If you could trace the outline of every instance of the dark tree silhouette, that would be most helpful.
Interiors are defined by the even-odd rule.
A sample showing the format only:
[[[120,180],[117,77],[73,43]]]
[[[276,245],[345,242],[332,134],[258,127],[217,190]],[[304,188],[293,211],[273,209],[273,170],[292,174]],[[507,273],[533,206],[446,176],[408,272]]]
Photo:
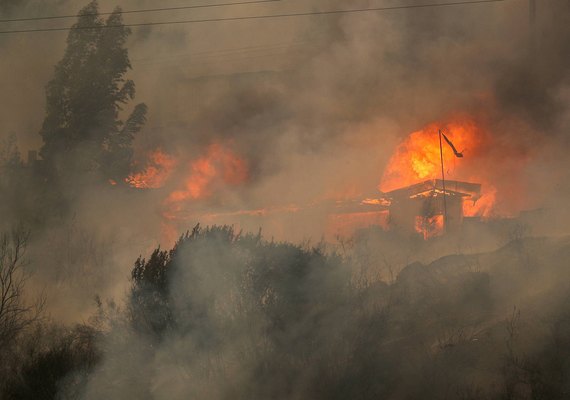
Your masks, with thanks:
[[[95,366],[101,356],[96,347],[96,340],[99,334],[93,328],[85,325],[79,325],[70,330],[57,327],[50,328],[40,334],[53,336],[48,344],[38,349],[29,349],[30,356],[23,360],[22,365],[18,366],[18,373],[13,373],[10,380],[5,383],[4,398],[16,400],[57,399],[81,399],[81,391],[84,386],[89,373]]]
[[[25,232],[21,231],[14,231],[13,233],[0,235],[0,347],[8,346],[20,332],[33,323],[37,318],[41,309],[42,300],[37,304],[27,304],[24,294],[24,289],[27,278],[26,274],[23,270],[22,259],[25,253],[29,235]]]
[[[137,104],[125,122],[119,118],[124,105],[135,97],[135,82],[124,77],[131,66],[125,45],[131,29],[124,27],[119,7],[104,21],[98,14],[98,2],[94,0],[80,11],[77,22],[67,37],[67,48],[63,58],[56,66],[54,75],[46,89],[46,116],[40,133],[44,142],[40,154],[56,174],[63,177],[90,174],[119,182],[128,174],[132,156],[132,143],[134,136],[145,124],[147,109],[145,104]]]

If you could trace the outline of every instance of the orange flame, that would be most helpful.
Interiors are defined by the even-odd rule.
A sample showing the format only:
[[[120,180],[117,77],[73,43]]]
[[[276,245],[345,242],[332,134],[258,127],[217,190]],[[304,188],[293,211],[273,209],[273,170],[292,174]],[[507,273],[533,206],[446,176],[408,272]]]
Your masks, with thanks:
[[[205,199],[212,195],[214,188],[222,184],[226,185],[235,186],[246,181],[248,174],[247,167],[245,161],[237,156],[229,149],[218,144],[211,144],[206,155],[198,159],[191,162],[188,167],[189,171],[184,183],[183,188],[172,192],[168,197],[165,202],[173,212],[182,209],[182,203],[189,200]]]
[[[386,192],[426,180],[440,178],[441,174],[440,151],[438,130],[442,129],[446,135],[454,144],[458,151],[465,153],[465,157],[472,155],[481,144],[482,138],[475,124],[469,120],[454,122],[445,125],[433,123],[421,130],[412,133],[399,145],[386,168],[379,188]],[[455,171],[462,166],[457,164],[464,160],[458,160],[447,144],[443,141],[443,155],[445,168],[449,170],[451,167]]]
[[[446,124],[433,123],[418,131],[413,132],[400,144],[391,158],[386,168],[380,184],[380,190],[386,192],[420,182],[425,180],[441,178],[441,161],[439,135],[437,131],[441,129],[454,145],[459,152],[463,152],[465,158],[458,158],[448,144],[444,140],[442,143],[445,178],[482,184],[482,196],[474,202],[465,200],[463,210],[465,216],[490,216],[494,210],[497,190],[490,180],[491,174],[486,173],[477,163],[481,160],[481,155],[490,147],[491,137],[485,132],[470,118],[459,118]]]
[[[187,163],[183,163],[174,157],[158,149],[149,154],[146,167],[140,172],[129,175],[124,181],[135,189],[152,189],[163,188],[168,182],[168,186],[176,189],[169,194],[162,203],[163,207],[162,216],[164,218],[162,226],[162,240],[172,244],[177,237],[178,231],[173,221],[178,219],[176,213],[183,210],[187,201],[207,199],[224,186],[236,186],[246,181],[248,176],[248,170],[245,161],[233,153],[229,148],[217,143],[209,146],[205,155]],[[177,183],[175,176],[184,176],[181,183]],[[186,172],[179,166],[187,166]]]
[[[436,216],[428,217],[416,216],[415,221],[415,231],[423,235],[424,240],[427,240],[442,234],[444,229],[444,220],[443,215],[434,215]]]
[[[129,175],[125,180],[131,187],[140,189],[159,188],[163,186],[172,173],[177,163],[175,158],[165,153],[161,149],[157,149],[149,155],[147,165],[145,169],[138,173]]]

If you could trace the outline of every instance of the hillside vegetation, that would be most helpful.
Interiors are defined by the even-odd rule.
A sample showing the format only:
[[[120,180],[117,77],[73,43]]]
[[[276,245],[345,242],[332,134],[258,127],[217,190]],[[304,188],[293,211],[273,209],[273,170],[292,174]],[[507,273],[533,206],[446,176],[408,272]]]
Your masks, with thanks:
[[[268,242],[258,235],[236,233],[231,227],[197,228],[182,237],[171,251],[156,249],[148,259],[138,258],[132,270],[132,286],[123,306],[99,300],[99,311],[88,323],[72,329],[54,328],[43,322],[41,328],[23,331],[18,341],[20,351],[11,353],[14,369],[4,370],[6,398],[25,399],[167,398],[252,399],[445,399],[559,399],[567,398],[570,368],[570,307],[568,301],[570,238],[520,238],[495,251],[473,255],[452,254],[425,265],[416,262],[406,267],[390,282],[362,278],[362,259],[314,248],[306,248],[286,243]]]

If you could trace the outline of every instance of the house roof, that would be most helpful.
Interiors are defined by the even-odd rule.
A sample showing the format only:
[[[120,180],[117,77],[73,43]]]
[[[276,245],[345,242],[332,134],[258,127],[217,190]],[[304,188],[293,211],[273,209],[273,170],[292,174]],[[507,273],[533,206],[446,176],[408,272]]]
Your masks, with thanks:
[[[429,192],[437,192],[452,196],[457,196],[477,198],[480,197],[481,191],[481,184],[451,180],[445,180],[445,192],[443,189],[443,181],[440,179],[433,179],[387,192],[382,193],[382,198],[386,199],[405,198],[410,198]]]

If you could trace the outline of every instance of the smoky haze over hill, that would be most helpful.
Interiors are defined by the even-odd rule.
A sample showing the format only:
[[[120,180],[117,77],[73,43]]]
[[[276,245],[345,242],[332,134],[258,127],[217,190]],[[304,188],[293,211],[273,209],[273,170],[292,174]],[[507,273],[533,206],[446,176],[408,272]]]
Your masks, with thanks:
[[[376,12],[348,15],[320,16],[134,28],[128,44],[133,70],[128,74],[137,84],[137,101],[144,101],[149,107],[148,122],[135,141],[138,161],[144,166],[147,151],[160,147],[185,159],[198,158],[212,141],[229,142],[248,163],[250,174],[247,184],[237,192],[223,196],[234,210],[305,203],[343,193],[372,193],[378,183],[384,166],[400,138],[430,122],[441,120],[457,113],[466,113],[482,119],[500,144],[519,154],[535,157],[537,166],[531,165],[520,180],[547,196],[559,191],[556,183],[544,179],[542,164],[551,164],[544,169],[558,168],[563,155],[558,153],[567,127],[567,3],[555,0],[537,8],[536,48],[531,55],[527,3],[506,1],[492,4]],[[44,104],[43,89],[63,51],[65,33],[4,35],[0,38],[3,51],[13,56],[2,61],[3,81],[2,135],[16,133],[21,150],[38,148]],[[280,13],[348,7],[344,2],[283,2],[125,16],[127,22],[138,22]],[[5,16],[72,14],[82,6],[77,2],[58,2],[56,7],[30,1],[11,4]],[[121,5],[124,9],[153,8],[153,3],[132,1]],[[39,22],[2,24],[8,28],[38,26]],[[60,26],[70,21],[41,21],[41,26]],[[349,7],[374,7],[379,4],[363,1]],[[111,2],[100,2],[101,11],[111,10],[115,5]],[[487,163],[501,163],[499,154]],[[317,228],[309,236],[323,234]],[[536,202],[528,207],[542,206]]]
[[[570,126],[570,3],[566,0],[536,1],[536,14],[529,16],[530,1],[506,0],[496,2],[338,14],[135,27],[122,29],[0,34],[0,233],[0,271],[19,277],[13,287],[12,320],[0,314],[0,344],[8,343],[0,353],[0,391],[15,399],[168,398],[256,399],[433,398],[491,399],[564,398],[568,390],[568,324],[566,255],[568,251],[568,134]],[[451,180],[460,162],[472,168],[469,178],[494,195],[493,213],[474,216],[462,232],[428,241],[383,230],[375,217],[337,213],[338,205],[380,196],[379,185],[402,140],[434,123],[444,126],[460,120],[473,125],[477,147],[459,148],[466,156],[445,166]],[[274,2],[171,11],[63,19],[0,22],[0,31],[105,23],[126,24],[400,6],[406,1],[283,0]],[[0,0],[0,20],[76,14],[88,4],[82,1]],[[189,6],[182,0],[164,2],[100,0],[87,6],[100,12]]]
[[[134,139],[134,168],[142,169],[147,165],[149,152],[159,149],[177,158],[176,168],[163,188],[134,194],[111,191],[112,187],[93,188],[79,177],[71,209],[74,220],[67,225],[124,237],[133,252],[146,253],[156,242],[171,244],[176,236],[197,222],[237,224],[253,232],[261,226],[267,236],[296,241],[335,236],[325,201],[376,194],[383,170],[401,138],[433,121],[443,121],[458,113],[472,116],[494,140],[476,166],[486,172],[509,171],[497,180],[508,195],[515,181],[520,191],[518,208],[512,212],[539,207],[560,208],[566,198],[566,134],[568,127],[568,4],[564,0],[538,4],[534,41],[531,37],[527,2],[507,1],[496,3],[336,15],[133,28],[127,44],[132,67],[127,76],[136,83],[136,102],[124,105],[123,119],[139,101],[148,105],[147,123]],[[0,62],[3,106],[0,110],[4,143],[14,134],[24,159],[28,149],[41,149],[40,132],[45,111],[44,89],[64,51],[67,32],[0,35],[0,47],[5,55]],[[170,192],[179,191],[189,173],[187,166],[206,154],[211,143],[222,143],[243,161],[248,176],[237,184],[224,180],[215,183],[207,199],[183,204],[176,220],[165,220],[164,203]],[[363,1],[349,7],[343,2],[314,2],[284,1],[275,3],[126,15],[124,21],[133,23],[179,19],[286,13],[298,11],[377,7],[377,2]],[[83,6],[81,2],[62,1],[52,4],[30,0],[2,2],[2,19],[76,13]],[[3,29],[70,26],[72,19],[2,23]],[[43,206],[31,187],[28,195],[17,196],[14,201],[26,220],[26,211]],[[134,1],[120,4],[126,10],[157,7],[150,2]],[[110,1],[100,1],[100,11],[111,11],[117,5]],[[185,5],[175,2],[164,7]],[[280,211],[301,208],[300,212]]]

